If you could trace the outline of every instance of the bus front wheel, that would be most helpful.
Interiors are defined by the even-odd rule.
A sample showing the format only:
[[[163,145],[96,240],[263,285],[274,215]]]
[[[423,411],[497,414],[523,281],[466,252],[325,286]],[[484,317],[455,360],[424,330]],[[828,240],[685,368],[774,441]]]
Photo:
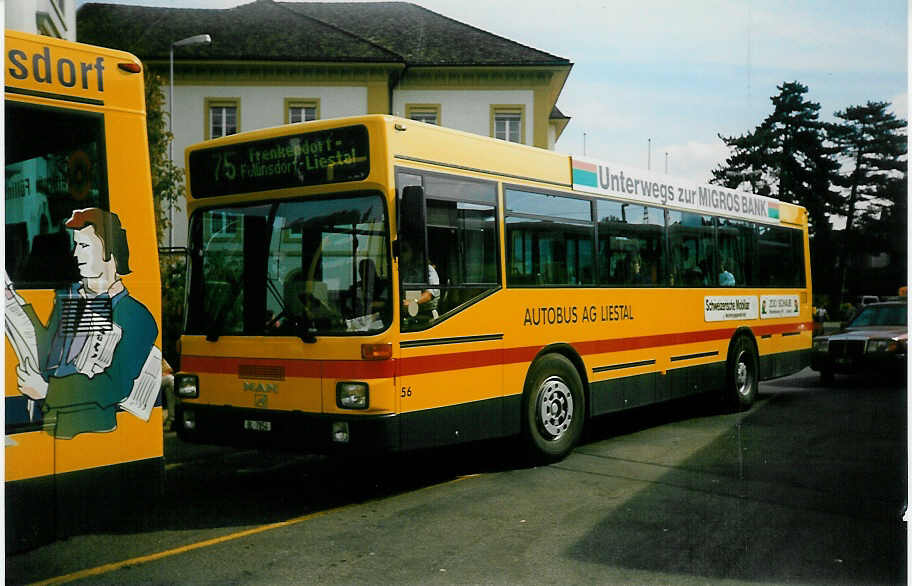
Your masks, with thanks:
[[[556,461],[562,459],[574,448],[582,433],[585,416],[585,403],[580,376],[573,364],[565,357],[559,354],[548,354],[535,361],[528,374],[523,392],[523,436],[531,455],[535,460]]]
[[[744,335],[739,335],[731,343],[728,356],[726,383],[727,398],[733,407],[739,410],[749,409],[755,401],[758,393],[758,365],[759,361],[756,348],[752,340]]]

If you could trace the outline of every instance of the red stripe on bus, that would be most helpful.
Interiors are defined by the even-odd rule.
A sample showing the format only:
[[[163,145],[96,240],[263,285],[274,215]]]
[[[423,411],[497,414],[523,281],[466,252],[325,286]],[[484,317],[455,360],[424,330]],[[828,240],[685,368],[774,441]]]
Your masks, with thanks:
[[[530,362],[543,347],[531,346],[470,352],[441,354],[401,359],[398,370],[399,375],[411,375],[503,364]],[[576,343],[571,345],[582,355],[599,354],[622,351],[730,339],[737,329],[733,327],[710,330],[612,339]],[[753,331],[758,335],[810,330],[814,327],[812,322],[804,322],[754,327]]]
[[[353,360],[262,359],[231,357],[211,357],[190,355],[182,357],[182,371],[237,375],[239,365],[276,366],[284,368],[286,377],[349,379],[368,379],[421,374],[526,362],[530,361],[541,351],[541,346],[521,347],[428,355],[395,360],[373,361]],[[571,345],[582,355],[590,355],[730,339],[736,330],[733,326],[717,329],[580,342]],[[751,329],[755,335],[769,335],[813,330],[813,322],[762,325]]]

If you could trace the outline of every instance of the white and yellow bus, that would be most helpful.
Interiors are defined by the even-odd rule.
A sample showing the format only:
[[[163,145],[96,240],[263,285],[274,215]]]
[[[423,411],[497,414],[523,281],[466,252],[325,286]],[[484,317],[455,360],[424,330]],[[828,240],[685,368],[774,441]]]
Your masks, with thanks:
[[[576,443],[587,418],[701,392],[718,392],[735,407],[748,408],[757,396],[758,380],[795,372],[808,363],[812,331],[807,215],[802,208],[763,197],[586,160],[389,116],[374,115],[283,126],[221,138],[188,147],[190,232],[187,312],[177,384],[179,433],[186,440],[242,445],[269,445],[306,450],[402,450],[522,434],[532,452],[547,459],[563,458]]]
[[[127,53],[6,30],[5,51],[5,496],[6,544],[9,551],[31,547],[67,535],[114,523],[121,527],[143,517],[160,488],[163,476],[163,442],[159,386],[161,377],[160,284],[146,129],[143,76],[140,61]]]

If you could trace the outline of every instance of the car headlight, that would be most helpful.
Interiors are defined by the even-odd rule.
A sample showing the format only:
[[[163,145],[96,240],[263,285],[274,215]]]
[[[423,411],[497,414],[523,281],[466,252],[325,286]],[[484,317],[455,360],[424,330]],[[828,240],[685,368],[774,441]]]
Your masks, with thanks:
[[[185,398],[199,398],[199,380],[197,375],[191,374],[177,374],[175,377],[175,390],[178,397]]]
[[[344,409],[367,409],[369,405],[369,388],[367,383],[361,382],[337,382],[336,389],[337,407]]]
[[[866,348],[866,352],[871,353],[885,353],[883,352],[894,353],[898,352],[904,348],[904,345],[901,341],[893,339],[873,339],[868,341]]]
[[[826,352],[828,348],[829,339],[824,337],[817,337],[813,339],[813,350],[817,351]]]

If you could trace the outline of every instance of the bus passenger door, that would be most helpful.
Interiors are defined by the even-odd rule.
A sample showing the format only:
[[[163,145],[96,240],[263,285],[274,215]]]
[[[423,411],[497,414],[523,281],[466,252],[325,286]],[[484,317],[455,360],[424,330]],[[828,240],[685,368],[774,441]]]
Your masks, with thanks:
[[[496,186],[492,183],[464,178],[400,173],[397,178],[403,198],[400,204],[399,280],[401,328],[398,392],[402,417],[402,444],[406,449],[485,439],[504,435],[503,398],[503,332],[491,315],[491,297],[500,288],[496,204]]]

